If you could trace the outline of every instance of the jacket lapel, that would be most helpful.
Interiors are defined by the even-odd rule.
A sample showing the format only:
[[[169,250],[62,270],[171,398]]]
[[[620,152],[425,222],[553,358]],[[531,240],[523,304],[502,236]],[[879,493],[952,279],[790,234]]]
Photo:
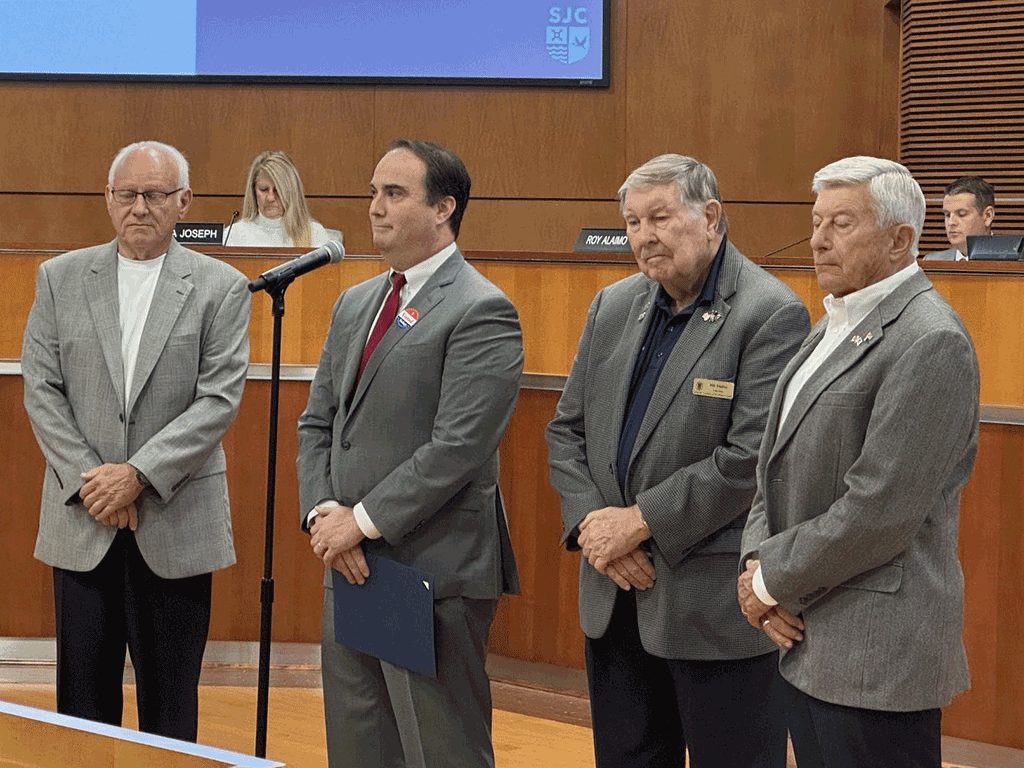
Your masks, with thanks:
[[[138,396],[151,374],[165,346],[169,336],[193,287],[189,279],[192,273],[191,259],[182,246],[172,239],[156,285],[152,302],[141,337],[131,391],[128,396],[127,412],[131,413]]]
[[[902,283],[878,305],[828,357],[806,383],[794,401],[771,452],[769,460],[782,450],[812,406],[824,391],[844,373],[858,363],[871,349],[882,341],[885,327],[896,319],[914,296],[933,287],[922,271]],[[781,381],[776,390],[782,390],[799,366],[811,352],[802,349],[788,368],[785,382]],[[820,340],[826,329],[826,321],[822,320],[810,336],[806,346],[813,348],[812,340],[816,337]],[[771,410],[775,416],[772,420],[777,430],[777,407]]]
[[[458,250],[444,261],[427,281],[423,287],[411,300],[407,306],[406,310],[415,310],[418,314],[418,322],[423,322],[427,315],[445,298],[446,291],[466,261]],[[370,358],[356,387],[348,413],[350,419],[352,413],[358,405],[383,361],[414,326],[403,326],[394,321],[381,339]],[[359,352],[360,359],[362,354],[362,346],[355,345],[360,347]],[[375,312],[371,309],[371,319]]]
[[[84,290],[92,320],[114,389],[118,396],[122,410],[125,403],[125,377],[121,347],[121,337],[117,277],[117,249],[115,240],[93,262],[86,274]]]

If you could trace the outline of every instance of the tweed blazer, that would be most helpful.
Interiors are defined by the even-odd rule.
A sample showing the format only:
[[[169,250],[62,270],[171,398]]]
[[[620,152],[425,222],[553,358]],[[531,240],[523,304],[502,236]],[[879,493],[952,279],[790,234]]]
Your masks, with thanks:
[[[361,356],[374,318],[390,286],[386,272],[347,290],[337,299],[306,409],[299,419],[298,468],[301,522],[316,503],[331,498],[350,507],[361,501],[383,537],[362,542],[366,550],[433,573],[435,599],[457,596],[486,600],[518,589],[518,578],[498,482],[498,446],[511,417],[518,395],[523,363],[522,334],[516,310],[508,298],[456,252],[441,265],[406,307],[419,317],[413,324],[398,318],[381,339],[356,384]]]
[[[807,381],[779,430],[779,414],[786,384],[827,330],[824,317],[780,378],[772,403],[758,467],[758,490],[743,537],[743,559],[759,557],[767,590],[786,609],[803,617],[805,638],[780,656],[780,672],[796,687],[819,700],[877,710],[910,711],[944,706],[969,683],[962,639],[963,578],[957,555],[960,492],[972,469],[977,446],[979,414],[979,372],[973,344],[960,319],[935,290],[923,272],[916,273],[887,296]]]
[[[563,543],[575,549],[579,523],[591,510],[637,503],[653,535],[646,545],[657,573],[654,587],[636,594],[641,639],[648,652],[665,658],[730,659],[753,657],[776,647],[745,621],[736,604],[735,571],[741,533],[753,495],[756,457],[775,380],[809,330],[808,312],[790,289],[726,244],[712,307],[696,309],[660,375],[630,457],[625,494],[620,491],[616,468],[617,447],[626,406],[631,371],[647,327],[646,318],[660,285],[639,273],[602,289],[591,304],[577,353],[554,418],[547,428],[551,482],[560,495],[564,528]],[[618,586],[583,559],[580,568],[579,609],[582,629],[590,638],[602,637],[608,626]],[[723,398],[702,395],[707,380],[732,384],[731,396]]]
[[[163,578],[181,578],[228,566],[235,561],[225,471],[225,457],[220,442],[237,413],[247,373],[250,302],[246,276],[221,261],[187,249],[172,240],[160,273],[141,340],[131,391],[126,393],[118,305],[117,241],[67,253],[39,265],[36,293],[24,334],[22,358],[25,407],[46,463],[35,557],[51,565],[75,571],[92,570],[106,553],[117,529],[97,523],[79,499],[80,473],[104,463],[131,462],[153,483],[136,500],[139,524],[135,536],[149,568]]]

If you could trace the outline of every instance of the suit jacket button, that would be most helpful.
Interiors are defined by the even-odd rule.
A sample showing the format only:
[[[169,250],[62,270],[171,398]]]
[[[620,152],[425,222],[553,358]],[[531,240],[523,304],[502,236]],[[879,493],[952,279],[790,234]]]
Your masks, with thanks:
[[[345,440],[341,442],[341,445],[342,449],[346,451],[350,449],[351,445],[349,441]]]

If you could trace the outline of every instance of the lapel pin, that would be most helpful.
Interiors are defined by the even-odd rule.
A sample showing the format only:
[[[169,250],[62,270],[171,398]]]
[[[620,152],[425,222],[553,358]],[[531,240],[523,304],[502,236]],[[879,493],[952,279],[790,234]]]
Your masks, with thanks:
[[[704,312],[702,316],[702,320],[706,322],[717,322],[722,316],[720,312],[716,310],[710,310]]]
[[[867,332],[862,338],[860,335],[856,335],[851,338],[851,342],[858,347],[863,343],[871,340],[873,337],[871,332]]]

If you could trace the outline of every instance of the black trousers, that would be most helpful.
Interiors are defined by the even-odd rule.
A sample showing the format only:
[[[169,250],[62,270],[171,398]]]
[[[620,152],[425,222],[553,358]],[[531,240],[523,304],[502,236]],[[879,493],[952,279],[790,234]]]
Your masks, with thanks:
[[[664,659],[650,654],[641,645],[633,591],[619,591],[607,633],[599,639],[587,639],[585,651],[590,692],[596,763],[598,768],[683,767],[688,748],[691,768],[784,768],[786,761],[786,734],[776,653],[746,659],[701,661]]]
[[[796,760],[800,768],[860,768],[865,765],[880,768],[941,768],[941,709],[904,712],[879,711],[832,704],[809,696],[783,680],[782,685],[787,707],[787,716]]]
[[[140,731],[196,742],[198,722],[198,686],[202,659],[209,630],[212,578],[210,573],[179,579],[161,579],[148,568],[138,548],[133,531],[120,529],[105,557],[93,571],[79,572],[54,568],[54,588],[57,642],[57,709],[59,713],[115,725],[122,723],[123,695],[122,685],[126,646],[135,670]]]

